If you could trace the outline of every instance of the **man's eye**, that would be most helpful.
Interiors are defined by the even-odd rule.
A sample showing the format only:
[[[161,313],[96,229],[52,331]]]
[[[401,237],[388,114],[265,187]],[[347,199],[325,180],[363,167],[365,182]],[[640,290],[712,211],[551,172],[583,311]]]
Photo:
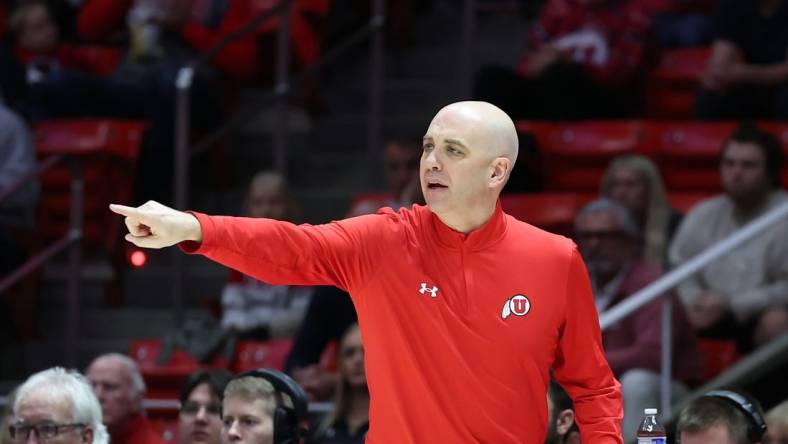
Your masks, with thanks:
[[[225,418],[224,420],[223,418],[223,423],[224,427],[228,429],[232,426],[233,420],[229,418]]]

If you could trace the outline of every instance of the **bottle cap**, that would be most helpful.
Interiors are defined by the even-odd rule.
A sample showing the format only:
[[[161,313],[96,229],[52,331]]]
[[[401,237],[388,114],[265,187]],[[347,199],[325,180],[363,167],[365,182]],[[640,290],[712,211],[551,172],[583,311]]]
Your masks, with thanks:
[[[658,409],[654,408],[647,408],[643,410],[646,415],[655,415],[658,413]]]

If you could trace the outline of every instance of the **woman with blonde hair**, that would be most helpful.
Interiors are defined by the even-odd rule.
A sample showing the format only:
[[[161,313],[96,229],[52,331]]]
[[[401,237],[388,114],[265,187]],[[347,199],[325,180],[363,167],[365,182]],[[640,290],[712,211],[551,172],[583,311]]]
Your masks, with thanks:
[[[312,442],[316,444],[363,444],[369,427],[369,404],[370,398],[364,368],[364,351],[360,332],[358,324],[352,324],[343,335],[338,350],[338,370],[339,376],[333,411],[328,415],[319,428],[315,438]]]
[[[667,194],[658,168],[652,160],[642,155],[630,154],[615,158],[609,165],[602,179],[600,195],[615,200],[627,207],[641,227],[644,234],[643,245],[643,258],[657,265],[663,265],[666,261],[666,252],[669,241],[680,221],[681,215],[672,209],[667,199]]]

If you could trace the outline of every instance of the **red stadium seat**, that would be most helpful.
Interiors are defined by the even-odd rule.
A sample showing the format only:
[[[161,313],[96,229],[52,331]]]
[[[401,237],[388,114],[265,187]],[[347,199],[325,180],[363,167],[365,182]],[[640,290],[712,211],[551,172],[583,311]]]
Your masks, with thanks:
[[[653,132],[654,136],[649,138],[655,145],[658,151],[657,156],[667,189],[673,191],[691,191],[712,193],[721,190],[719,174],[719,155],[723,144],[736,126],[731,122],[674,122],[676,123],[654,124],[650,125],[648,131]]]
[[[182,349],[176,348],[172,353],[169,359],[161,366],[158,362],[162,345],[159,339],[139,339],[132,341],[130,345],[129,356],[137,362],[148,387],[147,398],[154,399],[177,399],[179,393],[182,386],[189,374],[203,367],[216,368],[229,368],[228,360],[220,356],[215,357],[205,364],[201,363]]]
[[[512,216],[522,221],[551,232],[571,237],[574,230],[574,221],[577,211],[585,204],[594,199],[595,194],[573,193],[544,192],[546,193],[501,195],[501,203],[504,210]]]
[[[237,345],[234,361],[232,367],[233,371],[238,372],[248,371],[259,368],[268,368],[283,371],[285,362],[292,347],[292,339],[273,339],[266,341],[239,341]]]
[[[544,161],[544,186],[547,191],[597,192],[604,171],[611,160],[620,155],[644,151],[642,143],[642,124],[638,121],[587,121],[574,123],[519,126],[522,131],[532,130]]]
[[[652,118],[689,118],[693,115],[695,96],[700,84],[700,79],[704,72],[712,50],[706,46],[698,48],[684,48],[665,51],[661,56],[657,65],[649,74],[647,80],[645,103],[645,115]]]
[[[147,126],[145,122],[104,120],[68,120],[40,123],[35,128],[36,153],[42,158],[55,154],[65,154],[77,157],[82,167],[84,180],[84,240],[90,244],[102,244],[109,252],[116,247],[122,222],[105,209],[110,202],[127,202],[131,198],[142,135]],[[39,231],[44,239],[55,239],[67,232],[69,221],[71,172],[67,164],[62,163],[42,174],[41,179],[42,190],[39,208]]]

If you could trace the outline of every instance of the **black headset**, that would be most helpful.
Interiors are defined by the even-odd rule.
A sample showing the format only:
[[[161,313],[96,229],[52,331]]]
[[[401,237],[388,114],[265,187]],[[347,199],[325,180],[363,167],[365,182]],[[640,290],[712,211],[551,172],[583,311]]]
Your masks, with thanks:
[[[713,390],[706,393],[702,396],[720,399],[735,407],[744,414],[748,422],[748,426],[747,435],[751,442],[760,442],[767,430],[767,426],[760,409],[744,396],[735,392],[727,390]]]
[[[273,444],[299,444],[301,438],[305,438],[308,433],[307,423],[308,399],[303,389],[291,378],[287,375],[278,371],[262,368],[237,374],[232,380],[248,377],[262,378],[271,383],[276,393],[276,407],[273,415],[274,433]],[[282,399],[281,394],[287,395],[291,400],[293,406],[289,407],[285,405]]]

